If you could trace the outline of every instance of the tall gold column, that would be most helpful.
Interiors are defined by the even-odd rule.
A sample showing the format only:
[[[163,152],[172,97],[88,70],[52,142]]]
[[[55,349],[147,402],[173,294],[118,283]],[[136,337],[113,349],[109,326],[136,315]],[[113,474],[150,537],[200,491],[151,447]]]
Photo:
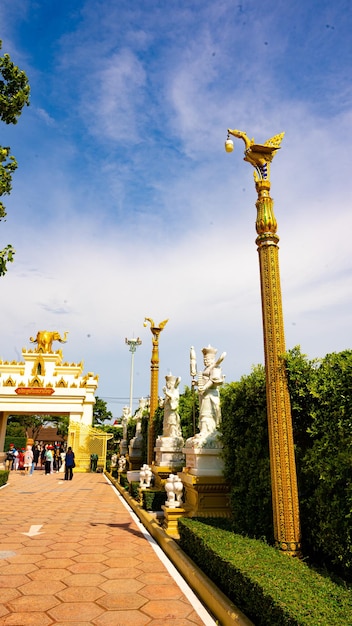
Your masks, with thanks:
[[[150,325],[150,329],[153,335],[152,344],[151,369],[150,405],[150,411],[148,435],[148,448],[147,463],[151,466],[154,456],[154,416],[158,403],[158,384],[159,362],[159,336],[169,319],[160,322],[158,327],[151,318],[145,318],[144,323],[145,327],[149,321]]]
[[[255,184],[258,197],[256,204],[257,211],[256,228],[257,234],[256,243],[258,247],[260,271],[265,362],[267,409],[270,457],[274,532],[276,545],[281,550],[293,556],[300,554],[300,528],[297,480],[293,438],[291,408],[284,362],[282,357],[285,351],[284,327],[279,267],[277,224],[273,209],[273,201],[270,195],[270,164],[281,143],[284,133],[271,138],[263,145],[256,144],[243,131],[229,130],[225,148],[229,153],[234,149],[230,135],[240,138],[244,141],[246,147],[244,160],[252,164],[255,169],[254,174]]]

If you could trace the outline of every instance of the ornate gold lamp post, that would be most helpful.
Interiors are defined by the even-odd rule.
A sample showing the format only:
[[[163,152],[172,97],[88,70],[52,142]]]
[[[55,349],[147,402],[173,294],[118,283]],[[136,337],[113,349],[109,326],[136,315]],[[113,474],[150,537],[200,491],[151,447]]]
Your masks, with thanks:
[[[152,344],[151,369],[151,379],[150,402],[150,412],[148,436],[148,451],[147,462],[150,466],[153,460],[154,452],[154,416],[158,403],[158,384],[159,362],[159,336],[169,319],[160,322],[158,327],[151,318],[145,318],[144,323],[145,327],[149,321],[150,325],[150,329],[153,335]]]
[[[300,529],[297,481],[292,428],[291,408],[284,362],[282,356],[285,352],[284,326],[282,308],[282,301],[279,270],[277,224],[273,209],[273,201],[270,195],[270,163],[280,146],[284,133],[275,136],[262,145],[255,144],[254,139],[250,140],[245,132],[229,129],[225,146],[226,152],[233,152],[233,142],[229,135],[242,139],[245,144],[245,153],[244,160],[249,162],[255,169],[254,174],[255,184],[258,197],[256,204],[257,211],[256,228],[257,234],[256,243],[258,247],[260,272],[265,361],[267,408],[274,526],[275,544],[283,551],[292,555],[300,555]]]

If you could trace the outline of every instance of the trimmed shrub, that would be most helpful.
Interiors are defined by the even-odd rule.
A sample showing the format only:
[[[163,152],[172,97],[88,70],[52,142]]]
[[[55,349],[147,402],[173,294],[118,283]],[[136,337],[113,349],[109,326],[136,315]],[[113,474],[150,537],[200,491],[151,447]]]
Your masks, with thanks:
[[[129,484],[129,492],[132,497],[136,500],[138,500],[139,494],[139,481],[131,481]]]
[[[295,347],[285,357],[291,403],[299,495],[303,552],[318,564],[348,581],[352,581],[352,368],[352,350],[347,350],[337,354],[333,353],[320,360],[309,360]],[[234,528],[236,532],[273,542],[271,490],[264,367],[256,366],[250,375],[242,377],[240,381],[225,385],[221,392],[222,408],[222,434],[224,449],[225,475],[230,485],[231,497],[230,501]]]
[[[297,459],[303,544],[305,553],[311,555],[315,561],[342,576],[348,581],[352,581],[352,381],[352,350],[326,355],[323,359],[310,361],[296,348],[289,352],[286,359],[293,418]]]
[[[9,471],[7,470],[0,470],[0,487],[4,485],[8,482]]]
[[[165,504],[166,498],[166,492],[163,490],[159,490],[151,488],[142,491],[142,505],[145,510],[152,511],[160,511],[163,504]]]
[[[255,537],[265,537],[267,541],[272,542],[273,538],[272,505],[266,403],[265,380],[265,372],[263,366],[256,366],[250,375],[242,377],[240,381],[225,385],[221,392],[223,453],[225,464],[224,475],[231,486],[230,495],[230,504],[233,517],[235,531]]]
[[[127,474],[125,473],[121,473],[120,476],[120,484],[123,488],[128,490],[129,488],[129,483],[127,479]]]
[[[238,535],[233,533],[227,520],[221,520],[181,518],[178,523],[181,547],[224,593],[231,600],[258,626],[339,626],[352,623],[352,591],[338,585],[311,569],[303,562],[298,559],[291,558],[261,541]]]
[[[13,443],[16,449],[19,450],[25,448],[27,440],[26,436],[6,436],[5,438],[4,447],[4,451],[8,451],[10,447],[10,443]]]

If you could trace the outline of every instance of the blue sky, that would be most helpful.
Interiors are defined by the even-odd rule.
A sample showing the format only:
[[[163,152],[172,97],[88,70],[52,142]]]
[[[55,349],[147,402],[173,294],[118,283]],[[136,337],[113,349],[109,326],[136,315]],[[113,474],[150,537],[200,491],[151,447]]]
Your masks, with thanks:
[[[69,330],[69,339],[63,350],[65,360],[85,363],[85,370],[99,374],[98,396],[106,398],[115,417],[120,416],[129,396],[130,354],[124,338],[139,335],[143,342],[135,355],[134,397],[150,394],[151,332],[143,326],[144,317],[169,321],[160,337],[160,390],[169,371],[189,384],[189,347],[194,344],[201,366],[201,348],[210,343],[228,354],[222,366],[228,382],[250,372],[252,364],[263,363],[263,348],[258,259],[255,242],[255,192],[251,165],[243,162],[243,143],[237,140],[233,155],[223,151],[227,128],[239,128],[260,143],[285,130],[282,148],[273,161],[271,177],[280,242],[280,264],[287,349],[297,345],[312,358],[351,347],[351,191],[349,167],[352,134],[351,41],[352,6],[348,0],[249,1],[113,0],[63,0],[59,3],[27,0],[14,0],[0,4],[0,38],[15,62],[27,72],[31,86],[31,104],[14,127],[1,125],[0,144],[10,146],[20,165],[13,179],[13,192],[5,201],[9,217],[1,226],[0,248],[11,242],[16,250],[15,261],[2,281],[1,359],[19,359],[22,347],[31,348],[29,340],[40,329]]]

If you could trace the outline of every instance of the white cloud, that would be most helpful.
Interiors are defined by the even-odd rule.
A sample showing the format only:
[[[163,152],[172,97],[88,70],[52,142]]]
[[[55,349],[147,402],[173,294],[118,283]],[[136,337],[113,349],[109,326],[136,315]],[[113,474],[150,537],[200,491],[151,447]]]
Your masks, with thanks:
[[[117,141],[135,141],[137,137],[137,112],[144,102],[144,90],[146,78],[142,64],[130,50],[123,50],[103,61],[98,73],[92,77],[95,87],[91,90],[91,94],[88,98],[85,91],[82,96],[82,106],[85,110],[85,115],[87,127],[94,135],[101,135],[100,140],[104,138]]]
[[[158,321],[171,318],[160,338],[160,378],[170,370],[189,384],[188,355],[190,345],[195,345],[200,359],[200,349],[209,342],[228,354],[222,366],[229,382],[248,372],[252,364],[263,361],[263,347],[258,258],[255,242],[255,192],[251,166],[243,161],[244,144],[237,139],[232,156],[223,151],[227,127],[239,127],[260,142],[283,130],[287,133],[272,166],[272,190],[280,240],[280,263],[287,346],[298,344],[312,357],[349,347],[351,303],[350,268],[351,193],[348,173],[351,138],[351,114],[346,105],[336,112],[316,110],[313,95],[282,88],[288,74],[279,71],[280,64],[292,73],[292,43],[286,31],[276,29],[281,20],[295,19],[279,2],[279,12],[252,23],[254,4],[247,5],[246,14],[232,13],[232,3],[204,4],[195,24],[192,5],[174,14],[147,12],[139,2],[131,13],[124,8],[117,22],[114,4],[108,3],[109,10],[96,14],[96,3],[86,2],[83,21],[68,25],[69,32],[58,32],[58,62],[53,75],[35,63],[35,108],[24,113],[17,127],[3,133],[20,162],[8,204],[8,222],[2,225],[1,240],[13,242],[18,254],[2,282],[3,322],[1,358],[13,359],[39,328],[69,330],[69,341],[61,348],[68,361],[85,361],[86,369],[100,374],[99,396],[128,396],[130,355],[123,339],[133,333],[143,338],[135,360],[135,395],[148,395],[152,333],[142,325],[145,315]],[[40,89],[40,79],[51,83],[44,97]],[[345,94],[344,85],[337,80],[335,87]],[[269,47],[263,44],[270,31]]]

